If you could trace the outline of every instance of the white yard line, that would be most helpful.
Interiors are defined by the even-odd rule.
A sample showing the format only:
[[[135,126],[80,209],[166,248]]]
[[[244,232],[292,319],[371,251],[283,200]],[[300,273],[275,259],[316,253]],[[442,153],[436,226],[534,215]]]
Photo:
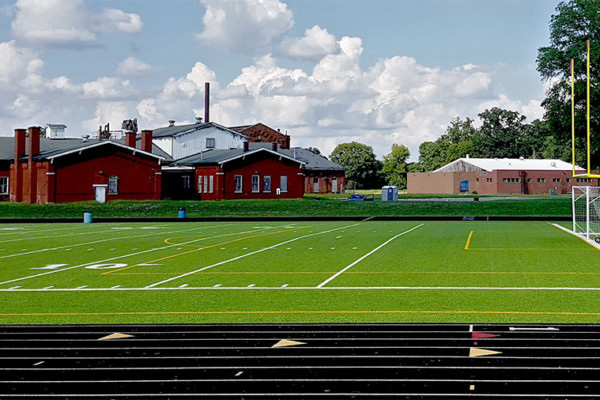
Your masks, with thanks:
[[[424,225],[425,224],[420,224],[406,231],[396,235],[380,245],[368,253],[358,259],[335,274],[327,279],[316,287],[321,288],[330,282],[349,269],[369,256],[388,244],[389,243],[399,237],[411,232]]]
[[[314,236],[320,235],[355,226],[359,225],[358,223],[351,225],[342,227],[319,232],[305,235],[289,240],[255,251],[210,265],[175,277],[170,278],[150,285],[146,286],[146,288],[153,288],[162,284],[166,283],[191,275],[201,272],[208,269],[234,261],[278,247],[301,239]]]
[[[158,232],[147,234],[142,235],[126,236],[119,236],[110,238],[87,242],[76,244],[72,244],[50,248],[35,250],[3,256],[0,256],[0,259],[10,258],[45,252],[49,251],[53,251],[75,247],[83,246],[92,244],[105,242],[109,241],[118,240],[134,239],[151,236],[164,235],[169,235],[174,233],[178,233],[187,232],[195,230],[207,229],[216,226],[211,226],[207,227],[201,227],[175,231],[163,232]],[[112,230],[111,233],[115,233]]]
[[[155,251],[162,250],[174,247],[211,239],[234,235],[249,233],[257,233],[256,229],[249,231],[232,233],[221,235],[197,239],[187,242],[170,245],[146,250],[128,254],[90,262],[66,268],[53,270],[46,272],[33,275],[0,282],[0,285],[4,284],[11,283],[46,275],[84,267],[116,260],[123,258],[144,254]]]
[[[582,240],[592,246],[600,250],[600,244],[599,244],[592,240],[587,240],[583,237],[564,227],[555,223],[550,224],[576,237]]]
[[[108,288],[38,288],[26,288],[16,287],[4,289],[0,289],[0,292],[48,292],[52,291],[59,292],[83,292],[106,291],[140,291],[173,290],[190,290],[194,291],[211,290],[231,291],[246,290],[258,291],[265,290],[307,291],[324,290],[331,291],[342,290],[369,290],[376,291],[383,290],[428,291],[438,290],[447,291],[464,290],[473,291],[490,291],[494,290],[499,291],[591,291],[595,292],[600,291],[599,287],[470,287],[459,287],[455,286],[449,287],[438,287],[434,286],[426,287],[395,286],[355,287],[317,287],[313,286],[303,287],[278,286],[274,287],[259,287],[255,286],[231,287],[224,287],[219,284],[208,287],[192,287],[188,286],[170,287],[149,287],[127,288],[120,287],[119,285]]]

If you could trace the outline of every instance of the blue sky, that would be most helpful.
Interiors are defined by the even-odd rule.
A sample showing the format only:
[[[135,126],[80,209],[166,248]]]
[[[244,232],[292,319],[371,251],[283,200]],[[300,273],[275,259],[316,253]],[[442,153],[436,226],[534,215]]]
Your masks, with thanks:
[[[420,142],[437,139],[455,116],[476,118],[480,111],[496,106],[519,111],[531,120],[541,117],[545,85],[534,68],[538,48],[548,45],[549,21],[559,0],[116,0],[0,0],[0,135],[11,135],[15,128],[65,122],[68,136],[80,137],[107,123],[119,128],[123,119],[137,118],[142,129],[164,127],[171,118],[182,124],[204,115],[204,82],[211,81],[211,120],[229,127],[260,122],[290,133],[293,145],[318,147],[328,155],[338,143],[356,141],[370,145],[380,157],[388,153],[393,143],[407,145],[416,161]]]

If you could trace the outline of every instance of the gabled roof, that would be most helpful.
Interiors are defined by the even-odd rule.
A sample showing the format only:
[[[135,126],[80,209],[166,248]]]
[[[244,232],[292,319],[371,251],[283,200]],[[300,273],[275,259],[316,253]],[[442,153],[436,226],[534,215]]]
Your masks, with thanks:
[[[281,157],[301,165],[305,165],[305,162],[293,158],[281,151],[274,151],[265,147],[261,147],[245,151],[242,149],[214,150],[210,150],[177,160],[174,164],[181,165],[190,165],[194,166],[216,164],[221,165],[236,160],[264,152],[269,153],[277,157]]]
[[[40,153],[33,158],[38,160],[42,159],[51,160],[71,154],[95,148],[106,146],[114,146],[133,152],[145,155],[162,161],[166,159],[165,157],[144,151],[136,147],[135,149],[126,145],[124,140],[103,140],[93,139],[85,142],[81,140],[67,140],[71,143],[63,143],[59,146],[56,140],[52,141],[45,141],[50,143],[50,147],[47,147],[48,143],[44,147],[40,142]]]
[[[90,139],[84,142],[82,139],[73,138],[59,139],[42,138],[40,140],[40,151],[34,158],[37,160],[52,159],[84,150],[106,145],[113,145],[124,149],[133,151],[133,148],[125,145],[125,140],[108,140]],[[14,160],[14,137],[0,137],[0,160]],[[135,151],[160,160],[170,161],[173,159],[157,146],[153,145],[152,153],[145,152],[141,150],[141,139],[137,139],[136,147]],[[28,153],[27,138],[25,149],[25,157]]]
[[[521,158],[517,159],[501,158],[460,158],[432,172],[472,172],[502,170],[527,170],[550,171],[556,171],[573,170],[572,164],[557,159],[525,159]],[[581,170],[581,167],[576,167],[576,169]]]
[[[212,122],[206,123],[198,123],[182,125],[177,125],[155,129],[153,132],[153,138],[157,138],[176,137],[181,136],[206,129],[215,128],[222,131],[227,132],[233,135],[241,136],[247,139],[247,136],[241,133]]]

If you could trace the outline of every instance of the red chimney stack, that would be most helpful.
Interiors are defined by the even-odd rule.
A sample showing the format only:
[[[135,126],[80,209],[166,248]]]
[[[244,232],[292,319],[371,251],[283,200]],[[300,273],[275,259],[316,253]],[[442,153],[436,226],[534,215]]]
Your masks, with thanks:
[[[126,142],[125,144],[130,147],[136,148],[136,133],[131,131],[128,131],[125,133],[126,137]]]
[[[141,149],[146,152],[151,153],[152,153],[152,130],[143,130],[142,132],[141,145]]]

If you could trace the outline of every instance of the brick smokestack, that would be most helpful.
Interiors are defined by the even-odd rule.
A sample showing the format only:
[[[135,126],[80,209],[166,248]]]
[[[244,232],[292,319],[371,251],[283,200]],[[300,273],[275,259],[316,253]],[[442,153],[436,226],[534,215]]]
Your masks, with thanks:
[[[128,131],[124,134],[126,135],[126,139],[125,144],[130,147],[136,148],[136,136],[135,132]]]
[[[243,142],[243,151],[246,152],[249,150],[249,142],[245,141],[247,142]]]
[[[30,127],[28,130],[29,141],[29,145],[28,154],[30,159],[38,154],[40,150],[40,137],[41,127]]]
[[[23,173],[20,161],[20,157],[26,154],[26,139],[27,133],[26,129],[15,129],[15,145],[13,170],[14,172],[10,181],[10,185],[13,189],[11,191],[11,201],[21,202],[23,199],[23,176],[22,178]]]
[[[272,144],[272,150],[276,152],[277,151],[278,143],[274,142]]]
[[[26,145],[26,139],[27,131],[24,129],[15,129],[15,149],[14,153],[15,159],[15,164],[18,162],[18,158],[26,153],[25,151]]]
[[[152,153],[152,131],[150,130],[143,130],[142,132],[141,145],[141,149],[146,152]]]
[[[204,122],[206,123],[210,122],[209,117],[210,97],[210,84],[209,82],[205,82],[205,115]]]
[[[30,127],[28,130],[29,141],[28,158],[28,171],[30,180],[29,195],[29,203],[37,203],[37,165],[33,158],[40,153],[40,137],[41,127]]]

